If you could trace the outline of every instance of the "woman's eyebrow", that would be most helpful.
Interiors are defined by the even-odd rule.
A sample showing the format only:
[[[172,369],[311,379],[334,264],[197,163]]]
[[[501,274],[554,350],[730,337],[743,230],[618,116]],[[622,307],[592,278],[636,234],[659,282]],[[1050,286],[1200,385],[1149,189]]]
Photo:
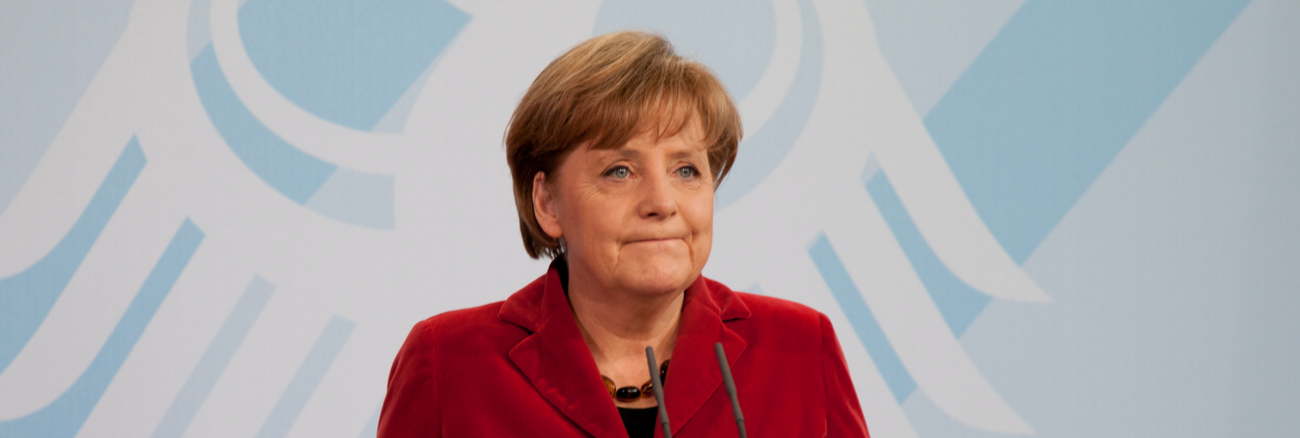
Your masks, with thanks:
[[[628,148],[624,146],[616,149],[609,149],[595,150],[598,154],[608,157],[622,159],[632,159],[639,158],[641,155],[640,151]]]
[[[680,159],[696,157],[703,154],[703,151],[699,150],[689,149],[683,149],[674,152],[669,155],[670,159]]]
[[[642,152],[638,150],[624,147],[616,149],[609,149],[599,151],[603,154],[611,154],[620,159],[636,159],[642,157]],[[704,151],[691,148],[682,148],[669,153],[668,157],[671,159],[679,159],[695,157],[705,153]]]

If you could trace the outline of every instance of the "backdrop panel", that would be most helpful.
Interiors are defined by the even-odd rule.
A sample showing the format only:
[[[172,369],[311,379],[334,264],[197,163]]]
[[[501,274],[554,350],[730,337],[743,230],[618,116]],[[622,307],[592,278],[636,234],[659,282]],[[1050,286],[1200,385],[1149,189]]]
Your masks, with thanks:
[[[573,1],[569,2],[274,0],[57,0],[0,4],[0,432],[0,436],[373,437],[392,358],[413,323],[440,312],[502,300],[546,269],[522,251],[501,138],[514,106],[536,74],[553,58],[592,35],[628,28],[658,31],[717,72],[739,105],[746,131],[735,170],[717,193],[714,253],[704,273],[740,289],[802,302],[827,314],[837,329],[873,435],[881,437],[1291,436],[1300,425],[1300,321],[1300,172],[1300,3],[1288,0],[1104,1],[986,0]]]

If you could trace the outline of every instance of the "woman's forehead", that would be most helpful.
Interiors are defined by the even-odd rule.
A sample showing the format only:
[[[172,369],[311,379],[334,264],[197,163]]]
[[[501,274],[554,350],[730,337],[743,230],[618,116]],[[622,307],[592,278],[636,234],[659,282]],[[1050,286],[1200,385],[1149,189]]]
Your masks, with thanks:
[[[650,136],[657,140],[683,135],[703,138],[706,134],[699,111],[683,99],[673,99],[664,98],[648,103],[626,115],[631,120],[613,117],[605,123],[598,124],[593,127],[594,140],[592,144],[599,148],[615,149],[622,146],[617,139],[629,141],[635,138]],[[616,113],[620,111],[608,111],[604,113]],[[601,141],[602,138],[615,141]]]
[[[612,149],[599,149],[589,146],[582,148],[605,156],[613,156],[631,159],[641,158],[651,154],[667,154],[671,158],[681,158],[694,156],[707,153],[708,147],[702,134],[697,129],[683,129],[671,136],[660,136],[651,131],[646,131],[629,139],[626,143]]]
[[[658,105],[653,105],[654,110],[644,112],[645,116],[637,126],[637,130],[633,136],[635,138],[649,135],[659,139],[682,136],[691,137],[699,137],[701,142],[705,134],[699,112],[684,99],[673,99],[669,101],[663,101]]]

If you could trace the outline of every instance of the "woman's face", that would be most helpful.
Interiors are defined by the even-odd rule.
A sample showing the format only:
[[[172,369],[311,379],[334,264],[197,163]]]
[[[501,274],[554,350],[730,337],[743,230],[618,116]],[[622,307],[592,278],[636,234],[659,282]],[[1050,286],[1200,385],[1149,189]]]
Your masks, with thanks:
[[[595,282],[592,286],[645,294],[668,294],[682,291],[699,275],[710,253],[714,190],[713,179],[701,128],[692,122],[674,136],[656,140],[650,133],[637,136],[617,150],[592,150],[582,145],[569,154],[553,177],[538,173],[534,183],[534,201],[539,223],[550,236],[564,238],[571,278]]]

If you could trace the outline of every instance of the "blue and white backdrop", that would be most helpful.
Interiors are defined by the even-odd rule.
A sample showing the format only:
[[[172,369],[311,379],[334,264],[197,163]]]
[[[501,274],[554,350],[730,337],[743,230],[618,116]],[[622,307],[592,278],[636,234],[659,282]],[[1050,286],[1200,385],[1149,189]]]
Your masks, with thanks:
[[[372,437],[391,359],[413,322],[443,311],[500,300],[545,270],[521,250],[501,138],[514,104],[544,64],[586,37],[623,28],[656,29],[717,71],[740,106],[747,131],[735,172],[718,193],[715,251],[705,273],[736,287],[809,304],[827,314],[837,327],[871,430],[877,437],[1291,436],[1299,425],[1300,306],[1300,3],[1290,0],[982,0],[579,1],[556,3],[473,0],[49,0],[0,4],[0,429],[2,437]]]

